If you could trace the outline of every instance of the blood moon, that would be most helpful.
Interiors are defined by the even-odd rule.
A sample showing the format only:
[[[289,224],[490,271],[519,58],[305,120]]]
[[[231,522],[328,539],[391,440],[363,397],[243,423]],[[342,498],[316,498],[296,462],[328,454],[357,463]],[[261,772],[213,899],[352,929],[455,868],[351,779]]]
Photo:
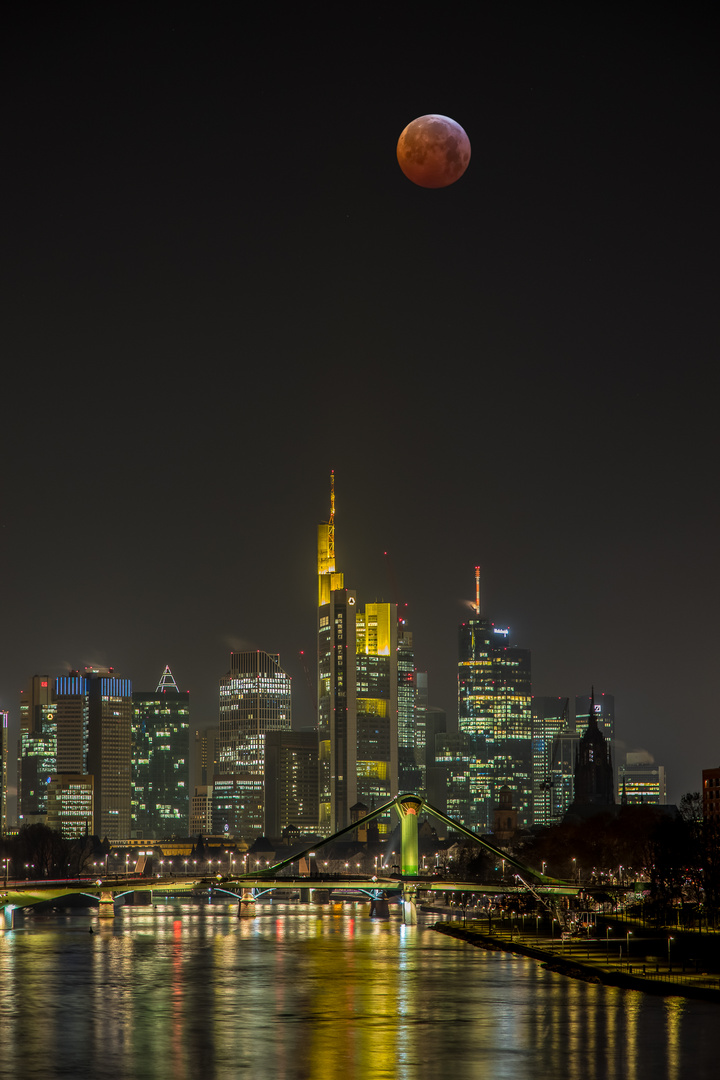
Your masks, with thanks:
[[[439,188],[449,186],[461,177],[469,164],[471,153],[470,141],[464,129],[451,118],[437,114],[428,114],[415,119],[405,127],[400,136],[397,146],[397,160],[403,172],[413,183],[426,188]]]

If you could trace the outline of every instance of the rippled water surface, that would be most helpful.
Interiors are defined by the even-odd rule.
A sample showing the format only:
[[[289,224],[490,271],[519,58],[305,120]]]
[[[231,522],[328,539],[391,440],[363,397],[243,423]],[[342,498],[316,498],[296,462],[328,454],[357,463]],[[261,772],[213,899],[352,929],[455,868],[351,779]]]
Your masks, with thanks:
[[[123,908],[111,924],[100,925],[95,913],[27,917],[16,930],[0,934],[0,1077],[21,1080],[60,1078],[197,1078],[253,1077],[365,1080],[429,1078],[523,1078],[698,1080],[718,1076],[717,1051],[720,1008],[712,1003],[657,997],[585,984],[546,971],[533,960],[479,950],[430,930],[431,918],[416,927],[402,927],[395,913],[389,922],[370,921],[363,906],[265,905],[251,921],[236,918],[236,905],[170,903],[151,908]]]

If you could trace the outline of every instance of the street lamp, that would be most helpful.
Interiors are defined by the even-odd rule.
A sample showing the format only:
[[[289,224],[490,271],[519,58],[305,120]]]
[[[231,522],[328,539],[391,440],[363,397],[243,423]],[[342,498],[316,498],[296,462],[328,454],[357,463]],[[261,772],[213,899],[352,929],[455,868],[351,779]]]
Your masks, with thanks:
[[[671,950],[671,943],[674,939],[672,936],[668,935],[668,965],[669,973],[673,972],[672,971]]]
[[[627,931],[626,939],[627,939],[626,947],[627,961],[629,967],[629,939],[633,932],[631,931]]]

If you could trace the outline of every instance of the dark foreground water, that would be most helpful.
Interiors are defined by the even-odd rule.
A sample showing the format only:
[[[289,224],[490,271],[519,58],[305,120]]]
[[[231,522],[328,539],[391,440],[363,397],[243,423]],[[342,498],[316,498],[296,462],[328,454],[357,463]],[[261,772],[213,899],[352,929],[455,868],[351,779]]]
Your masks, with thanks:
[[[124,1078],[316,1078],[324,1080],[509,1078],[701,1080],[719,1075],[720,1008],[714,1004],[593,986],[544,971],[537,962],[509,955],[485,952],[431,931],[429,917],[417,927],[403,927],[394,914],[389,922],[370,922],[363,907],[264,906],[253,920],[237,920],[235,906],[190,904],[123,909],[111,925],[100,926],[95,913],[27,918],[17,930],[0,934],[0,1077],[27,1080],[61,1077]]]

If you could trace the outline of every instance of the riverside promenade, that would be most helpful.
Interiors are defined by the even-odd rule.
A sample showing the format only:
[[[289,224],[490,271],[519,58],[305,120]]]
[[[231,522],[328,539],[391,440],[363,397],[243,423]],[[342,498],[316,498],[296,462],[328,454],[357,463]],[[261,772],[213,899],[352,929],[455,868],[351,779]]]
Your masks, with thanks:
[[[656,994],[702,998],[720,1003],[720,975],[710,954],[716,950],[707,948],[719,935],[685,933],[681,937],[671,931],[627,923],[622,924],[623,933],[611,936],[610,927],[599,936],[546,935],[540,932],[539,921],[529,916],[523,921],[521,917],[500,919],[484,917],[437,922],[434,927],[436,931],[462,939],[477,947],[516,953],[539,961],[549,969],[573,978]]]

